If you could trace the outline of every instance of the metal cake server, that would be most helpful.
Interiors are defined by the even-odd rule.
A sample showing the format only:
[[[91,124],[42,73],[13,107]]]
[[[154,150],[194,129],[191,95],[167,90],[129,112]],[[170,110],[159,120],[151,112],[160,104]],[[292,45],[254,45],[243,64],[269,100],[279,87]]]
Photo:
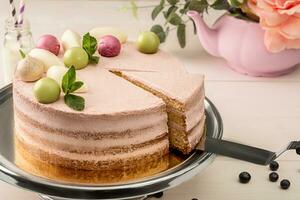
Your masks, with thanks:
[[[220,139],[216,139],[211,137],[203,137],[197,146],[196,149],[203,151],[237,159],[246,161],[257,164],[263,165],[267,165],[271,162],[276,159],[287,150],[294,150],[300,148],[300,141],[292,141],[287,145],[277,152],[274,152],[259,148],[254,147],[233,142]]]

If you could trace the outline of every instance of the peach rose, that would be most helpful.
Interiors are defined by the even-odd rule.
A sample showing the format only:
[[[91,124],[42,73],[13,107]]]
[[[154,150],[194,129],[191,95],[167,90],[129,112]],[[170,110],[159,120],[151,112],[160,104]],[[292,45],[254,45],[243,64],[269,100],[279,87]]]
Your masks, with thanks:
[[[268,50],[274,53],[281,51],[285,49],[300,49],[300,0],[248,0],[248,5],[251,10],[260,18],[260,25],[265,31],[264,41],[266,46]]]

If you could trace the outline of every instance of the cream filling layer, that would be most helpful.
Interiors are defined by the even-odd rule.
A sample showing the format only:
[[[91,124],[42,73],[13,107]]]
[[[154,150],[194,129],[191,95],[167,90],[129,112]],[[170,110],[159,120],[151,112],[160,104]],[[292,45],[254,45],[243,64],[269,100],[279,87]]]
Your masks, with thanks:
[[[203,136],[205,123],[205,116],[197,126],[195,126],[195,127],[188,135],[188,140],[191,147],[192,148],[194,148],[199,142],[202,136]]]
[[[167,114],[163,110],[159,111],[153,111],[153,113],[141,114],[134,114],[130,115],[91,117],[78,113],[78,115],[65,115],[62,113],[50,112],[42,109],[24,100],[18,95],[14,95],[14,104],[16,109],[20,112],[24,114],[29,118],[39,123],[51,128],[69,131],[84,132],[99,132],[100,129],[103,134],[111,132],[121,132],[127,130],[134,130],[148,127],[159,124],[163,122],[167,123]]]
[[[149,154],[153,154],[157,152],[163,152],[164,149],[169,148],[169,142],[167,138],[158,142],[158,143],[152,145],[148,145],[144,147],[142,147],[133,151],[123,153],[113,154],[105,154],[101,155],[85,154],[73,153],[59,150],[47,147],[46,145],[43,145],[32,140],[27,140],[26,136],[22,135],[16,135],[18,136],[20,140],[25,142],[25,144],[32,146],[28,148],[33,148],[41,150],[50,154],[52,154],[65,159],[77,160],[80,161],[99,162],[123,160],[125,161],[130,158],[132,158],[141,157]]]
[[[189,109],[184,113],[181,112],[177,110],[173,109],[172,108],[172,112],[174,112],[178,114],[179,115],[185,115],[186,118],[185,121],[186,126],[185,131],[189,131],[198,124],[200,120],[202,120],[205,114],[204,101],[205,96],[203,95],[199,101],[197,102]],[[174,124],[175,123],[169,122],[170,124]]]
[[[16,134],[21,135],[28,140],[30,140],[30,137],[34,137],[36,140],[40,140],[44,145],[48,141],[54,143],[64,146],[71,150],[80,150],[78,151],[84,150],[86,151],[90,149],[93,150],[100,150],[118,147],[121,147],[145,143],[153,140],[158,138],[167,133],[167,128],[164,123],[147,129],[136,131],[132,136],[126,135],[122,137],[114,138],[103,138],[98,140],[92,139],[88,139],[70,137],[65,135],[61,135],[50,132],[46,130],[42,130],[28,123],[24,123],[21,119],[20,121],[16,116],[15,121]]]

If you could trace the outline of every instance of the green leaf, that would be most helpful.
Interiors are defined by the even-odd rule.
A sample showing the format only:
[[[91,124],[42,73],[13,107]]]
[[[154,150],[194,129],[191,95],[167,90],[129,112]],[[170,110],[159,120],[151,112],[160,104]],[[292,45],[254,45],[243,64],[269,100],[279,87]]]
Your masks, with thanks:
[[[164,31],[162,26],[158,24],[154,25],[153,25],[151,29],[152,32],[156,33],[163,32]]]
[[[184,48],[186,44],[186,25],[181,23],[181,24],[178,25],[177,30],[177,35],[178,41],[182,49],[183,48]]]
[[[64,96],[64,100],[66,104],[67,105],[71,108],[77,111],[82,111],[85,107],[85,99],[82,97],[71,94],[68,94]]]
[[[187,1],[182,9],[181,8],[179,12],[182,14],[186,14],[186,13],[188,10],[189,6],[191,2],[192,1]]]
[[[63,77],[62,82],[62,88],[64,93],[67,94],[69,93],[69,90],[72,84],[75,82],[76,78],[76,73],[75,68],[73,65],[66,73]]]
[[[74,92],[82,87],[84,83],[81,81],[77,81],[72,84],[71,85],[70,90],[69,88],[69,93],[73,93]]]
[[[97,64],[99,61],[100,57],[96,56],[91,56],[89,59],[89,63],[92,64]]]
[[[172,5],[176,5],[179,1],[180,0],[167,0],[168,3]]]
[[[161,5],[157,5],[159,6],[156,6],[153,10],[151,14],[152,20],[156,20],[155,19],[158,15],[163,9],[164,7]]]
[[[169,9],[165,12],[164,13],[164,17],[167,18],[169,17],[171,13],[175,13],[177,11],[178,7],[176,6],[173,6],[169,7]]]
[[[230,6],[227,1],[221,0],[217,0],[209,7],[211,7],[216,10],[227,10],[231,7]]]
[[[131,10],[132,10],[132,14],[134,17],[134,18],[138,19],[138,12],[137,14],[138,9],[137,5],[135,1],[136,0],[130,0]]]
[[[161,0],[160,3],[161,6],[164,6],[165,4],[165,0]]]
[[[89,32],[87,33],[83,36],[83,40],[82,45],[83,48],[87,53],[89,57],[89,63],[92,64],[96,64],[98,63],[99,59],[97,61],[94,57],[93,59],[93,55],[97,50],[97,42],[96,38],[90,35]],[[95,62],[96,60],[97,62]]]
[[[23,60],[26,56],[26,55],[20,48],[19,51],[19,52]]]
[[[173,12],[172,12],[167,19],[167,22],[165,23],[169,23],[168,22],[173,25],[175,25],[175,26],[180,24],[182,23],[182,19],[181,18],[177,13]]]
[[[209,5],[207,1],[208,0],[192,0],[189,5],[189,10],[193,10],[198,12],[199,13],[203,13],[206,9],[207,11],[207,9]]]
[[[160,39],[160,43],[161,43],[165,42],[166,36],[166,34],[163,29],[161,25],[156,25],[152,26],[152,27],[150,31],[155,33],[159,38]]]
[[[228,0],[229,5],[233,6],[231,7],[239,8],[240,7],[242,3],[241,3],[237,0]]]

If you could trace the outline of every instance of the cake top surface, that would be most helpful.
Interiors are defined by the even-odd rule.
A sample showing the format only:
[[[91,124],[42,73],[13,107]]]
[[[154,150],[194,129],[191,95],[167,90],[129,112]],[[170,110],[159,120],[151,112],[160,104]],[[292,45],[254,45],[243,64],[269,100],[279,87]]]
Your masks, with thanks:
[[[110,72],[111,71],[121,71],[126,74],[144,82],[156,89],[169,96],[184,103],[185,101],[189,100],[195,91],[203,85],[203,76],[199,75],[192,75],[187,73],[183,65],[174,57],[160,49],[156,54],[145,54],[138,52],[132,42],[123,43],[121,52],[118,56],[111,58],[101,57],[98,65],[90,65],[83,69],[75,71],[78,76],[88,87],[88,92],[80,94],[85,100],[86,104],[85,109],[80,113],[93,115],[106,114],[114,114],[140,112],[150,109],[156,108],[164,105],[163,101],[157,97]],[[28,99],[39,104],[34,98],[33,89],[34,83],[23,82],[19,80],[14,80],[14,88],[20,92]],[[63,96],[59,100],[51,104],[45,104],[42,106],[60,111],[70,113],[78,113],[64,104]]]
[[[86,104],[85,109],[81,113],[93,115],[110,114],[118,114],[123,113],[123,114],[142,111],[158,107],[163,105],[163,101],[158,98],[132,84],[113,74],[104,69],[94,66],[90,66],[85,69],[77,72],[80,77],[88,86],[88,92],[80,94],[85,100]],[[33,90],[34,83],[27,83],[17,80],[14,83],[14,88],[23,93],[21,94],[30,100],[37,103],[34,97]],[[61,98],[56,102],[49,104],[43,104],[43,106],[52,109],[70,113],[77,113],[78,111],[73,110],[65,105],[62,95]]]

